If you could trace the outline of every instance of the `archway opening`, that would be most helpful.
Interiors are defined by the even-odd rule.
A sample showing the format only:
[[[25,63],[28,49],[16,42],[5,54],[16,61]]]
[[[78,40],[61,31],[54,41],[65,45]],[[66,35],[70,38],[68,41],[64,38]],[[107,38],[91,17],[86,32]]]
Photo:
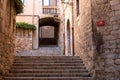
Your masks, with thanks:
[[[39,47],[44,46],[58,46],[58,41],[59,35],[58,37],[59,31],[59,22],[57,22],[57,20],[53,17],[48,17],[40,19],[40,23],[39,32]]]

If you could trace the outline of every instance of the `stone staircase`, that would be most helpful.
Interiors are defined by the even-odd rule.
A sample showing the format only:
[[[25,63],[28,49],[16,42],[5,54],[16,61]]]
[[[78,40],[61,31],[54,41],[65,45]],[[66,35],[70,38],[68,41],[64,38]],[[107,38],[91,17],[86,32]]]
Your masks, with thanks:
[[[12,66],[9,74],[4,77],[5,80],[93,80],[93,78],[89,76],[91,75],[89,73],[86,69],[82,61],[79,57],[65,56],[16,56],[15,59],[13,66]]]

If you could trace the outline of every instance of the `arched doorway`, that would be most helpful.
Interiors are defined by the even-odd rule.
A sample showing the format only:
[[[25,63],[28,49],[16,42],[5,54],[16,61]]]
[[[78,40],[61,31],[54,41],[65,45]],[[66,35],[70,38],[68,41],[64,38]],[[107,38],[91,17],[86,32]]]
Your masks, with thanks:
[[[68,48],[67,52],[69,56],[71,53],[71,43],[70,30],[70,22],[71,21],[67,20],[67,50]]]
[[[57,20],[53,17],[46,17],[41,19],[40,18],[40,23],[39,27],[40,25],[39,30],[39,47],[44,46],[58,46],[58,41],[59,35],[58,37],[59,31],[59,22],[57,22]]]
[[[58,27],[52,26],[48,26],[50,25],[46,26],[41,26],[39,32],[39,44],[40,48],[42,46],[57,46],[58,45],[57,41],[58,43]]]

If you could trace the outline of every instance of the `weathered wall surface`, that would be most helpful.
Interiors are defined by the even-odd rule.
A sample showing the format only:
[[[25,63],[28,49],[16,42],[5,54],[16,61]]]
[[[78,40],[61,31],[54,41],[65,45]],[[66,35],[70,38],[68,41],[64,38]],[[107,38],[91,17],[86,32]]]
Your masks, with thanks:
[[[79,0],[80,4],[79,2],[80,8],[80,15],[77,17],[76,13],[77,14],[76,10],[77,11],[76,5],[74,5],[74,23],[75,21],[74,28],[75,28],[74,31],[75,29],[74,38],[75,38],[74,41],[75,45],[74,43],[75,49],[74,47],[75,51],[75,56],[80,56],[80,57],[83,61],[88,70],[89,70],[92,76],[94,73],[94,61],[93,63],[94,59],[93,45],[92,36],[93,33],[92,32],[92,27],[91,12],[91,0]]]
[[[32,48],[32,39],[33,31],[32,30],[28,30],[22,29],[17,28],[16,30],[16,34],[15,47],[15,51],[16,53],[26,50],[31,50]]]
[[[76,13],[76,11],[74,11],[75,33],[75,54],[76,55],[80,56],[84,62],[87,68],[92,74],[95,73],[96,79],[99,80],[119,80],[120,78],[120,46],[119,48],[120,44],[120,0],[101,0],[103,1],[95,0],[91,0],[87,1],[83,0],[80,0],[80,14],[77,18]],[[100,20],[104,20],[105,21],[105,25],[100,27],[96,26],[96,22]],[[74,6],[74,9],[74,10],[76,9]],[[77,5],[73,5],[75,6]]]
[[[33,38],[32,45],[33,49],[38,49],[39,45],[39,37],[38,39],[39,31],[39,16],[38,15],[34,15],[34,17],[31,15],[18,15],[16,18],[16,22],[25,22],[30,24],[34,24],[36,27],[36,31],[35,29],[32,35],[32,40]]]
[[[14,47],[14,38],[15,24],[14,26],[15,22],[15,17],[16,13],[15,15],[14,5],[14,1],[8,0],[0,0],[0,80],[1,80],[1,75],[3,75],[8,72],[9,69],[13,61],[13,57],[14,49],[15,45]]]
[[[96,79],[99,80],[119,80],[120,78],[120,0],[91,0],[87,1],[83,0],[80,0],[80,14],[77,18],[76,13],[76,5],[74,5],[74,10],[75,33],[74,32],[75,39],[74,44],[75,42],[75,55],[80,56],[84,62],[87,68],[92,74],[95,73]],[[102,20],[106,21],[105,22],[105,25],[100,27],[96,26],[96,22]]]
[[[72,35],[73,21],[73,14],[72,16],[73,13],[72,8],[72,4],[64,4],[64,11],[63,9],[64,17],[63,15],[65,23],[63,24],[65,25],[64,32],[65,36],[64,34],[65,38],[65,44],[64,42],[65,46],[65,54],[69,56],[72,56],[73,54],[73,35],[72,37],[73,33]],[[71,0],[66,0],[67,2],[71,2]]]
[[[43,26],[45,27],[41,27],[40,30],[40,37],[45,38],[54,38],[54,27],[52,26]]]
[[[65,32],[64,34],[65,31],[64,26],[65,28],[64,15],[64,6],[61,1],[62,0],[59,0],[59,3],[61,3],[59,7],[60,11],[60,17],[61,21],[59,27],[59,36],[60,36],[58,40],[58,45],[60,49],[61,53],[65,54]]]
[[[31,15],[17,15],[16,18],[16,22],[25,22],[31,24],[33,23],[33,16]],[[35,17],[36,17],[38,16],[34,16],[34,23],[37,23],[35,21]]]
[[[96,75],[98,80],[104,80],[102,79],[109,80],[119,80],[120,78],[120,0],[100,0],[102,1],[96,0],[92,0],[92,12],[93,24],[94,38],[94,42],[96,46],[97,55],[96,58],[96,65],[95,63],[96,71]],[[98,20],[103,20],[105,21],[105,25],[100,27],[99,27],[95,25],[96,21],[100,21]]]

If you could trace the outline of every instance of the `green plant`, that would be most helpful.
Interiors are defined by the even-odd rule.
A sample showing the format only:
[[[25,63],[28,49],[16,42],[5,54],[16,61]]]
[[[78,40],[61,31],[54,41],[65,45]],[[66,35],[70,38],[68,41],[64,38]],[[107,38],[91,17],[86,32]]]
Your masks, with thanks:
[[[23,22],[17,22],[16,24],[16,28],[20,28],[24,29],[35,30],[36,29],[35,25],[30,24]]]
[[[23,11],[23,4],[21,0],[15,0],[15,5],[14,5],[16,13],[17,14],[24,12]]]

